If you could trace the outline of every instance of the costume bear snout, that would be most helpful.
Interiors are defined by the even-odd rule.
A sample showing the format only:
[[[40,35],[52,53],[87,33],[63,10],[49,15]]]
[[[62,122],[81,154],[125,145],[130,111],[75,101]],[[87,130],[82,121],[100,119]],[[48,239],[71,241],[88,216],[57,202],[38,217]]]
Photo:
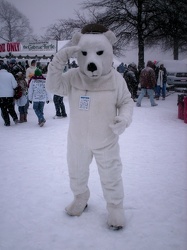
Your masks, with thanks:
[[[97,65],[96,67],[95,63],[91,62],[93,63],[89,63],[87,67],[88,71],[89,71],[93,72],[97,70]]]

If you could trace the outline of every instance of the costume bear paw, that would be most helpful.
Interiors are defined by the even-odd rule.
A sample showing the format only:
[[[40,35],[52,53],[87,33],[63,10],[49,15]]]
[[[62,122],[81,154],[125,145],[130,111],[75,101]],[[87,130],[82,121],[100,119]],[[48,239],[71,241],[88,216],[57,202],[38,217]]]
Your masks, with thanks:
[[[86,193],[80,194],[75,196],[74,200],[70,205],[65,208],[66,211],[68,215],[73,216],[80,216],[83,212],[87,206],[88,198],[89,200],[90,192],[88,191],[84,192]]]
[[[109,204],[107,204],[108,216],[108,218],[107,223],[110,229],[114,230],[118,230],[123,229],[123,228],[125,224],[125,219],[123,205],[121,202],[119,205]]]
[[[121,135],[125,130],[127,126],[127,123],[125,119],[121,116],[116,116],[114,119],[114,124],[109,125],[109,126],[116,135]]]

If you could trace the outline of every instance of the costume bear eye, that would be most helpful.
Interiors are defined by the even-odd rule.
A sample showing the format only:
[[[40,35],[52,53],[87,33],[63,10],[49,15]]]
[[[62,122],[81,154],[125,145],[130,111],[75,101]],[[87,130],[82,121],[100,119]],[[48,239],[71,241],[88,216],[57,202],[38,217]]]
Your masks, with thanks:
[[[99,51],[98,50],[97,55],[102,55],[104,51]]]
[[[82,51],[83,56],[86,56],[87,54],[87,52],[86,51]]]

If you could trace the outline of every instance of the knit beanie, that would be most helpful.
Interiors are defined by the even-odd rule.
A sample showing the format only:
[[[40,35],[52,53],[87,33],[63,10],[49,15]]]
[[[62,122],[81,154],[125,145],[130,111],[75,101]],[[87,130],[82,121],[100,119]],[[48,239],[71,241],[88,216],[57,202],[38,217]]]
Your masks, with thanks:
[[[37,68],[34,73],[35,76],[41,76],[42,74],[41,70]]]
[[[81,31],[82,34],[89,34],[100,33],[104,33],[108,31],[108,29],[102,25],[100,24],[89,24],[85,26],[84,26],[82,30]]]

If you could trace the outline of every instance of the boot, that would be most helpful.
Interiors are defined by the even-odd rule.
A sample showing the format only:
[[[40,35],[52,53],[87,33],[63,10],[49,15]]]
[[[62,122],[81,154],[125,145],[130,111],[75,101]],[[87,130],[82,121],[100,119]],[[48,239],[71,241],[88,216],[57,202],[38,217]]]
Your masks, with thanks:
[[[24,122],[27,122],[27,114],[24,114]]]
[[[114,230],[118,230],[123,228],[125,223],[125,219],[124,212],[123,204],[121,201],[121,203],[117,205],[108,203],[107,205],[108,215],[108,221],[107,221],[109,228]]]
[[[80,216],[87,206],[87,204],[90,194],[89,190],[88,189],[85,193],[77,195],[75,195],[74,200],[70,205],[65,208],[66,211],[68,215],[73,216]]]
[[[20,118],[19,123],[23,123],[24,121],[24,114],[20,114]]]

